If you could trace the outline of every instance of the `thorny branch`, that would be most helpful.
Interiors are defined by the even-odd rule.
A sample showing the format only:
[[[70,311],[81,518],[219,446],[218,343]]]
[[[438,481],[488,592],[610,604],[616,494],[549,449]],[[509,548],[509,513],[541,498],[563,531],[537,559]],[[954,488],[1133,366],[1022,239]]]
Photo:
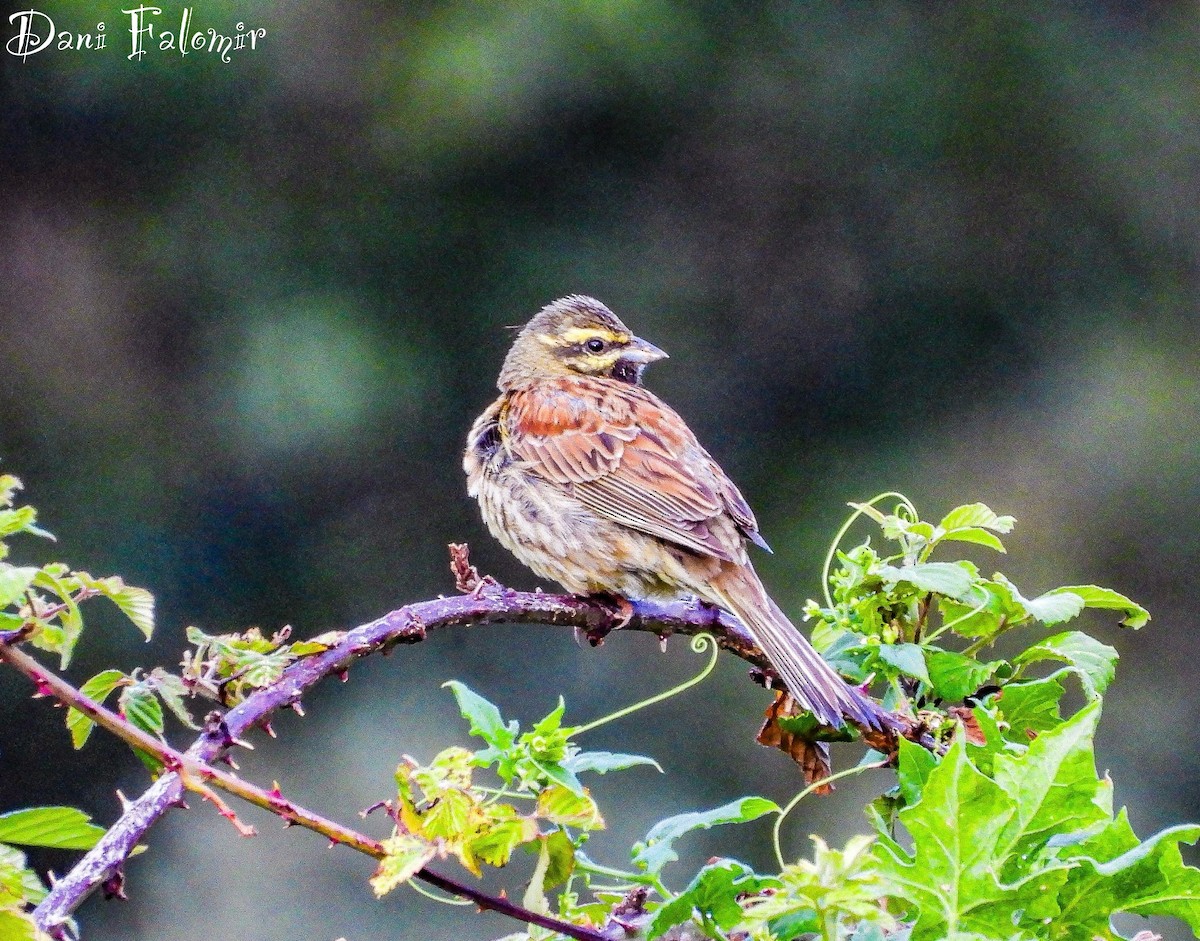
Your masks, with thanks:
[[[357,659],[400,645],[421,642],[432,629],[505,623],[535,623],[575,628],[595,646],[624,618],[606,600],[511,590],[476,572],[469,562],[466,546],[451,545],[451,568],[462,595],[409,604],[347,632],[334,647],[290,665],[276,682],[259,690],[222,716],[214,712],[201,735],[184,754],[175,751],[90,700],[1,638],[0,658],[32,678],[40,691],[54,695],[130,742],[159,757],[168,768],[144,794],[126,806],[121,817],[67,875],[58,880],[33,915],[39,928],[56,938],[64,938],[70,914],[98,887],[121,884],[124,864],[148,830],[171,807],[181,805],[185,784],[202,793],[214,784],[280,815],[375,857],[382,852],[378,842],[304,810],[275,792],[266,792],[212,765],[255,726],[267,727],[270,716],[281,707],[299,708],[302,696],[325,677],[344,674]],[[693,601],[659,602],[632,602],[632,613],[621,629],[651,632],[664,639],[672,634],[710,633],[719,645],[761,671],[768,664],[741,623],[728,614]],[[586,941],[603,940],[603,935],[527,911],[503,899],[494,898],[425,869],[420,875],[424,880],[487,908],[537,924]],[[864,730],[867,743],[891,751],[895,743],[892,733]],[[134,743],[129,732],[145,738]]]

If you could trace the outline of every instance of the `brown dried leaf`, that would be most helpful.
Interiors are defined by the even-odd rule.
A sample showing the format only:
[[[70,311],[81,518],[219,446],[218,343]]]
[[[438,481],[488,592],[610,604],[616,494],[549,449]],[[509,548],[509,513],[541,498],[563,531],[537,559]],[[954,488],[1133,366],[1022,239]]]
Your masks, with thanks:
[[[778,720],[801,714],[801,710],[787,692],[779,692],[765,712],[766,719],[757,736],[757,741],[762,745],[778,748],[790,757],[802,770],[806,786],[831,776],[832,770],[828,745],[823,742],[809,740],[784,729]],[[813,792],[820,795],[830,794],[834,788],[830,785],[822,785]]]
[[[469,561],[469,546],[465,543],[452,543],[448,545],[450,556],[450,568],[455,580],[456,589],[464,593],[469,593],[475,590],[479,585],[481,580],[477,569]]]
[[[986,745],[987,741],[973,709],[965,706],[952,706],[947,709],[947,714],[960,722],[964,730],[967,742],[979,746]]]

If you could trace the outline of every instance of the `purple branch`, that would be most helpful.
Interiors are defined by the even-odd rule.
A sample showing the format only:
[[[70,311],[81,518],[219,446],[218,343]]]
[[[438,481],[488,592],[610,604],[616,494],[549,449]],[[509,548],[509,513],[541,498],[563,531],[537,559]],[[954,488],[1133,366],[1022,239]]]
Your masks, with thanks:
[[[355,660],[396,645],[421,642],[431,630],[449,627],[510,623],[538,623],[581,629],[595,645],[614,627],[615,612],[601,601],[572,596],[519,592],[484,583],[476,593],[410,604],[350,631],[332,648],[292,664],[278,681],[254,693],[224,716],[224,722],[211,722],[186,754],[208,765],[221,757],[233,743],[280,708],[299,704],[302,695],[327,676],[343,673]],[[183,787],[177,773],[164,773],[142,796],[127,806],[122,816],[68,874],[57,881],[33,915],[40,929],[56,937],[63,937],[63,927],[72,912],[98,887],[120,875],[124,863],[157,819],[182,800]],[[712,633],[719,645],[761,669],[767,663],[743,626],[729,615],[694,602],[634,602],[632,616],[622,629],[646,631],[665,637],[672,634]]]

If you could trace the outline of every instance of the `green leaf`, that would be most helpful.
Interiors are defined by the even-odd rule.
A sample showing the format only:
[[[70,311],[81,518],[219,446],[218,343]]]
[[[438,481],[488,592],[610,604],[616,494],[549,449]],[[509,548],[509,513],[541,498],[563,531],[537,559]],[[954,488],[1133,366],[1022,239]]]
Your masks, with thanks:
[[[596,805],[589,793],[585,790],[583,794],[577,794],[562,786],[553,786],[541,792],[537,801],[537,816],[561,826],[570,826],[586,830],[602,829],[605,825]]]
[[[488,865],[499,867],[507,864],[515,848],[537,838],[539,829],[533,819],[518,815],[512,807],[507,805],[494,805],[491,809],[492,817],[480,835],[468,843],[469,852]]]
[[[33,580],[35,586],[51,592],[62,602],[63,610],[57,615],[61,632],[53,649],[60,654],[60,667],[64,669],[68,666],[75,646],[83,628],[82,616],[73,596],[72,588],[59,577],[52,566],[45,566],[37,572]],[[39,635],[39,640],[46,640],[50,634],[49,630],[44,629]]]
[[[433,858],[436,853],[435,845],[410,834],[397,834],[383,841],[383,847],[386,854],[380,861],[377,869],[370,879],[370,883],[377,897],[383,896],[399,885],[409,880]]]
[[[899,748],[897,770],[898,787],[906,805],[912,805],[919,801],[925,784],[930,774],[937,765],[937,759],[930,751],[899,736],[898,741]]]
[[[970,763],[962,738],[956,739],[940,763],[930,772],[918,803],[901,810],[898,816],[912,838],[913,849],[911,854],[892,841],[882,840],[876,844],[875,857],[903,916],[914,919],[912,941],[939,941],[955,931],[976,931],[990,938],[1006,938],[1012,933],[1014,914],[1030,911],[1037,917],[1050,917],[1055,914],[1052,889],[1065,879],[1065,872],[1042,871],[1008,885],[997,880],[997,867],[1003,856],[998,844],[1017,811],[1014,800]]]
[[[1100,703],[1096,701],[1059,726],[1040,735],[1023,755],[997,754],[994,760],[994,780],[1014,801],[1015,811],[998,843],[997,856],[1003,859],[1029,858],[1056,834],[1080,830],[1111,818],[1111,784],[1097,779],[1092,741],[1100,714]]]
[[[871,836],[859,835],[849,839],[844,850],[830,848],[820,837],[813,837],[814,853],[812,860],[802,859],[783,868],[774,892],[744,900],[744,927],[753,928],[769,921],[779,937],[793,937],[777,933],[778,918],[801,916],[806,912],[816,913],[820,934],[829,939],[845,937],[843,932],[833,927],[871,922],[890,929],[896,927],[895,919],[880,908],[879,901],[886,893],[888,886],[881,877],[870,849],[874,841]],[[789,929],[801,927],[802,922],[789,921]]]
[[[973,580],[969,572],[957,563],[928,562],[898,568],[890,565],[880,566],[878,573],[887,587],[893,587],[900,581],[906,582],[923,591],[936,593],[960,600],[969,600],[972,588]]]
[[[561,830],[556,830],[544,838],[548,861],[543,881],[543,889],[551,889],[566,882],[575,869],[575,847],[566,833]]]
[[[113,578],[121,586],[110,593],[106,591],[106,596],[110,598],[144,636],[147,641],[151,639],[155,624],[155,604],[153,596],[148,590],[126,585],[118,578]]]
[[[673,848],[674,841],[683,836],[698,829],[707,829],[719,825],[749,822],[770,813],[777,813],[781,810],[773,801],[760,797],[745,797],[709,811],[684,813],[664,819],[651,828],[644,843],[634,844],[632,857],[635,865],[651,873],[658,873],[666,863],[679,859]]]
[[[1115,649],[1081,632],[1071,631],[1049,637],[1018,655],[1014,662],[1019,665],[1048,660],[1065,662],[1079,677],[1088,700],[1097,699],[1105,690],[1115,675],[1115,665],[1119,655]]]
[[[1183,863],[1179,848],[1181,842],[1194,843],[1200,835],[1200,826],[1181,826],[1162,831],[1144,842],[1138,842],[1123,809],[1115,820],[1098,833],[1079,843],[1067,846],[1063,855],[1074,865],[1060,894],[1062,914],[1048,929],[1047,937],[1056,941],[1088,941],[1095,937],[1110,937],[1109,920],[1112,914],[1121,912],[1146,916],[1165,915],[1182,919],[1200,937],[1200,871]]]
[[[982,545],[1005,554],[1006,550],[999,538],[991,532],[981,528],[965,528],[950,531],[941,537],[941,541],[958,541]]]
[[[943,597],[939,599],[939,606],[945,623],[954,622],[953,632],[961,636],[974,638],[992,635],[1000,628],[1001,623],[1012,626],[1027,620],[1029,616],[1023,604],[1015,598],[1011,585],[1001,577],[997,580],[979,579],[975,581],[972,595],[960,601]]]
[[[0,607],[4,607],[22,600],[37,574],[41,571],[36,567],[18,567],[5,563],[0,563]]]
[[[0,842],[14,844],[76,850],[89,850],[105,834],[104,828],[92,824],[89,817],[78,809],[60,806],[51,806],[18,810],[0,815]]]
[[[961,701],[983,687],[1005,661],[981,662],[955,652],[926,647],[925,660],[928,670],[929,680],[936,694],[942,698],[954,702]]]
[[[423,818],[424,834],[432,838],[440,837],[449,840],[458,840],[465,837],[469,828],[473,824],[472,813],[476,806],[476,800],[468,791],[452,789],[438,791],[436,801]]]
[[[1083,599],[1073,593],[1057,591],[1041,595],[1036,598],[1024,601],[1025,608],[1035,619],[1050,627],[1077,617],[1084,607]]]
[[[1011,531],[1015,524],[1015,518],[1011,516],[999,516],[983,503],[974,503],[957,507],[949,512],[937,525],[948,531],[961,528],[981,527],[1005,534]]]
[[[505,724],[496,706],[459,681],[449,681],[442,686],[449,687],[457,700],[461,714],[470,723],[470,733],[482,738],[496,748],[503,750],[513,746],[519,726],[515,721]]]
[[[648,757],[628,754],[605,752],[582,752],[563,760],[562,766],[576,775],[585,772],[604,774],[610,771],[622,770],[632,767],[642,765],[652,766],[662,774],[663,770],[656,760]]]
[[[549,782],[567,789],[577,795],[583,795],[586,790],[582,784],[571,770],[554,762],[542,762],[529,757],[526,761],[536,771],[535,780],[531,782],[537,785]]]
[[[156,736],[162,735],[164,727],[162,707],[157,697],[142,683],[123,688],[119,701],[119,709],[124,718],[137,728]]]
[[[100,705],[119,686],[127,681],[126,675],[121,670],[111,669],[97,674],[86,681],[80,688],[80,692]],[[94,724],[92,720],[77,709],[71,708],[68,712],[66,722],[75,749],[81,749],[89,737]]]
[[[151,671],[150,680],[165,705],[182,724],[191,729],[199,729],[199,725],[195,721],[186,707],[185,700],[190,691],[181,678],[157,667]]]
[[[766,886],[777,884],[777,880],[761,877],[736,860],[723,859],[702,868],[682,893],[659,909],[649,927],[647,937],[651,939],[658,937],[672,927],[690,920],[697,913],[706,925],[710,924],[724,932],[736,925],[742,918],[741,896],[759,892]]]
[[[1056,674],[1043,679],[1006,684],[999,695],[991,700],[998,708],[1009,728],[1009,738],[1023,745],[1028,743],[1032,737],[1054,728],[1061,723],[1059,703],[1065,691]]]
[[[0,941],[38,941],[39,936],[35,925],[30,916],[25,913],[10,909],[0,909]]]
[[[543,914],[549,914],[549,905],[546,896],[546,879],[550,864],[550,853],[547,839],[540,839],[538,843],[538,859],[526,890],[522,898],[522,906],[529,910]]]
[[[1112,590],[1093,585],[1080,585],[1078,586],[1065,586],[1054,590],[1047,594],[1070,593],[1081,598],[1085,606],[1090,608],[1119,610],[1125,613],[1120,623],[1124,626],[1133,629],[1139,629],[1151,619],[1147,610],[1124,595]]]
[[[877,648],[877,654],[880,660],[891,666],[897,671],[926,683],[931,682],[922,648],[918,644],[904,643],[902,644],[883,644]]]

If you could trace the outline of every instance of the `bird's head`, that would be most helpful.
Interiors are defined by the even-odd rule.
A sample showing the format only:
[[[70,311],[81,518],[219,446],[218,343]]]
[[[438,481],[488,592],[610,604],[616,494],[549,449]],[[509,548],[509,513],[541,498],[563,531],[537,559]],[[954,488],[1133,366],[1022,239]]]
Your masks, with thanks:
[[[645,365],[668,357],[664,351],[633,334],[607,306],[591,297],[572,295],[557,300],[543,308],[519,333],[506,359],[499,378],[499,388],[506,390],[530,380],[576,374],[606,377],[633,384],[639,384]]]

